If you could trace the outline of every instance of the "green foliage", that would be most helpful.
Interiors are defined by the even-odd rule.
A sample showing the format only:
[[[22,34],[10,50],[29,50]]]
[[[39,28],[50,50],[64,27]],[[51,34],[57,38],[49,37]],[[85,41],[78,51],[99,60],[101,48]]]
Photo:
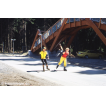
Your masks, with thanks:
[[[9,38],[11,42],[11,38],[13,38],[18,39],[15,42],[15,49],[17,50],[21,49],[19,50],[22,50],[22,47],[25,46],[25,23],[26,25],[26,33],[27,45],[29,48],[29,50],[31,46],[34,38],[37,31],[37,29],[41,29],[42,31],[46,30],[45,31],[56,22],[58,21],[58,18],[44,18],[46,19],[42,18],[0,18],[0,25],[2,25],[2,31],[1,28],[0,29],[0,33],[2,32],[2,38],[0,40],[1,40],[0,43],[5,42],[5,49],[7,48],[8,50],[8,34],[10,38]],[[1,33],[0,36],[1,38]]]
[[[2,33],[2,37],[1,39],[1,34],[0,35],[0,44],[2,44],[2,42],[5,42],[5,48],[8,48],[8,33],[10,37],[10,41],[11,39],[12,38],[18,39],[15,42],[15,49],[18,50],[22,50],[22,49],[25,45],[25,24],[26,26],[26,33],[27,45],[29,48],[27,49],[30,49],[31,46],[37,31],[39,28],[41,31],[45,31],[47,30],[60,19],[58,18],[0,18],[0,24],[2,27],[2,31],[0,27],[0,34],[1,32]],[[92,28],[87,28],[89,29],[82,29],[79,31],[78,31],[77,35],[73,41],[72,46],[70,47],[72,47],[71,51],[75,53],[80,50],[89,49],[102,50],[100,51],[106,52],[106,47],[95,32]],[[70,36],[67,40],[66,44],[64,43],[66,42],[62,42],[63,45],[68,45],[67,44],[68,42],[71,37]],[[106,36],[106,32],[101,30],[104,35]]]
[[[99,50],[103,52],[106,51],[106,46],[104,44],[95,32],[92,28],[87,28],[89,29],[83,29],[79,31],[78,31],[77,35],[73,41],[71,45],[73,46],[73,53],[76,54],[76,52],[81,51],[86,49],[89,50]],[[106,36],[106,35],[105,31],[103,31],[101,30],[104,35]]]

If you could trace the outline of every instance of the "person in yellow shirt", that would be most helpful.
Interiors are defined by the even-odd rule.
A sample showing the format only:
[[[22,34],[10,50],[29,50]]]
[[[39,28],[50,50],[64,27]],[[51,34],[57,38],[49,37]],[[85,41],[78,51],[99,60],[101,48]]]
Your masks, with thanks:
[[[46,58],[49,59],[49,57],[47,51],[46,52],[46,47],[43,47],[43,50],[39,53],[41,56],[41,60],[43,64],[43,71],[45,71],[44,66],[44,64],[46,64],[46,68],[49,70],[50,70],[48,67],[48,66]]]

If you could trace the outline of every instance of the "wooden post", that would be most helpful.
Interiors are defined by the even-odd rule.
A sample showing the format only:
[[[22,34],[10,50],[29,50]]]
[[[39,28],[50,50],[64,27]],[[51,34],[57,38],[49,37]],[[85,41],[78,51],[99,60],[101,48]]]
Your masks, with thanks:
[[[58,45],[64,40],[65,40],[66,36],[63,38],[62,38],[54,48],[53,50],[55,50]]]
[[[106,46],[106,38],[98,28],[90,19],[86,18],[86,20],[89,26],[91,26],[93,29],[97,34]]]
[[[70,17],[69,19],[69,28],[71,28]]]
[[[56,42],[58,39],[61,33],[66,21],[67,21],[67,18],[65,18],[63,22],[61,27],[60,28],[58,32],[58,34],[55,38],[53,43],[50,49],[50,51],[52,51],[54,46],[56,43]]]
[[[55,50],[58,45],[63,41],[69,37],[71,35],[66,35],[68,36],[65,36],[60,39],[59,40],[58,44],[55,46],[53,50]]]
[[[76,26],[75,19],[74,17],[74,28]]]
[[[56,25],[56,31],[57,29],[57,23]]]
[[[51,27],[51,31],[52,33],[51,36],[53,33],[53,31]]]
[[[100,28],[101,22],[101,17],[99,23],[98,28]]]
[[[32,45],[31,50],[32,51],[34,45],[38,36],[39,32],[39,30],[38,30],[35,37]]]
[[[80,27],[81,25],[81,17],[80,19]]]
[[[44,39],[45,41],[45,37],[44,35]]]
[[[72,35],[77,32],[81,29],[84,29],[91,28],[91,26],[82,26],[80,27],[79,27],[72,31],[71,35],[72,33]]]
[[[72,36],[71,37],[67,45],[68,48],[71,44],[76,35],[76,33]]]

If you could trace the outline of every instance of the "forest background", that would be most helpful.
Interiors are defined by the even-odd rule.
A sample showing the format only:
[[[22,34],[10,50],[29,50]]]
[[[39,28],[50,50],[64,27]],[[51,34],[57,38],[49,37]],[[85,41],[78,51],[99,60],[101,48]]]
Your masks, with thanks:
[[[37,31],[39,29],[43,32],[45,32],[47,30],[61,18],[0,18],[0,52],[3,52],[3,43],[4,45],[4,52],[7,53],[11,53],[13,49],[13,47],[11,39],[16,39],[16,41],[14,43],[14,48],[16,53],[27,52],[27,50],[30,50]],[[72,48],[71,50],[74,55],[76,54],[76,52],[87,49],[92,50],[98,50],[102,52],[106,52],[106,47],[100,39],[92,28],[87,28],[89,29],[85,29],[78,31],[77,35],[70,46]],[[61,42],[62,46],[65,46],[68,42],[70,38],[70,37],[65,41]],[[106,37],[106,32],[102,30],[101,31]]]

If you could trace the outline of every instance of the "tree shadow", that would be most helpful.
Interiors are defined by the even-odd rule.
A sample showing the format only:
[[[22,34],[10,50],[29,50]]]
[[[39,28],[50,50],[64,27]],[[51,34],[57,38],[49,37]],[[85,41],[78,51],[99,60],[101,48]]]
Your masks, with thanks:
[[[41,65],[42,66],[43,65],[42,62],[38,62],[40,63],[31,64],[27,63],[21,64],[18,65],[27,65],[32,66]],[[48,61],[48,66],[51,65],[55,65],[56,67],[57,63],[53,62],[51,62],[53,63],[49,62]],[[45,65],[46,67],[46,64]]]
[[[95,69],[106,70],[106,66],[98,65],[86,64],[79,64],[81,63],[77,64],[79,63],[73,63],[75,64],[71,64],[71,66],[76,67],[78,66],[83,67],[87,67]],[[67,67],[70,66],[69,64]]]
[[[85,71],[76,72],[74,73],[85,74],[89,75],[100,74],[106,74],[106,71],[104,70],[87,70]]]
[[[91,68],[98,69],[106,70],[106,59],[98,60],[100,59],[84,59],[76,58],[72,59],[74,58],[69,59],[71,58],[68,59],[69,63],[70,63],[72,64],[68,64],[67,67],[71,66],[74,67],[79,66],[83,67],[87,67]],[[29,56],[28,58],[23,58],[25,59],[21,58],[23,59],[0,59],[0,60],[5,61],[23,61],[27,62],[34,61],[32,62],[37,61],[41,61],[39,57],[37,58],[32,58],[32,60]],[[48,61],[48,65],[57,65],[57,63],[59,62],[59,58],[57,62],[56,60],[54,61],[53,62],[51,58],[50,60],[46,60]],[[22,65],[25,65],[34,66],[38,65],[42,65],[42,63],[32,64],[31,64],[26,63]],[[91,61],[93,62],[90,62]]]
[[[102,60],[98,59],[87,59],[79,58],[76,58],[72,59],[68,59],[68,62],[72,64],[71,65],[77,66],[86,67],[97,69],[99,69],[106,70],[106,59],[100,59]]]
[[[39,59],[33,59],[28,58],[24,59],[0,59],[0,60],[5,61],[9,61],[7,60],[12,61],[39,61]]]
[[[36,63],[38,64],[34,63],[36,64],[30,64],[24,63],[26,64],[18,64],[21,65],[27,65],[32,66],[41,65],[42,67],[42,63]]]

